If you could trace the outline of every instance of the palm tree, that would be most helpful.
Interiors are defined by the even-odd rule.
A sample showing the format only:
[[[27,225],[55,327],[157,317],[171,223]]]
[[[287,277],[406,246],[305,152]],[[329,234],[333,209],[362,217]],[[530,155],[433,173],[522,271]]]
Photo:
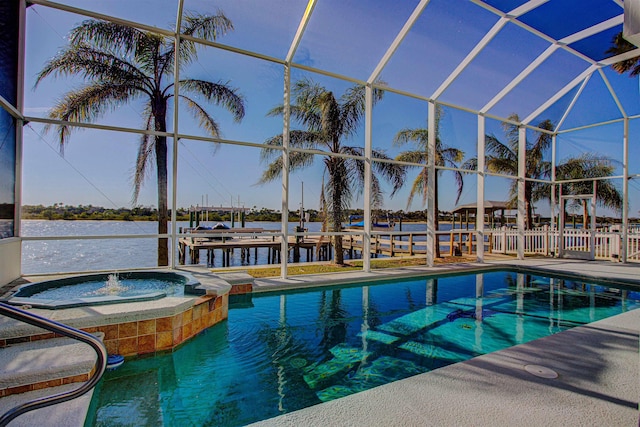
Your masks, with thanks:
[[[600,156],[590,153],[586,153],[578,157],[567,159],[556,167],[556,179],[561,180],[567,180],[582,179],[582,181],[562,184],[562,194],[587,195],[593,193],[593,181],[588,179],[610,176],[615,172],[615,166],[613,161],[605,156]],[[609,180],[598,180],[596,184],[596,203],[600,206],[618,211],[622,208],[622,196],[614,184]],[[587,200],[582,200],[583,216],[583,228],[587,229],[589,212],[587,204]],[[547,190],[546,194],[550,194]]]
[[[486,167],[491,172],[508,174],[514,176],[518,174],[518,126],[510,123],[503,123],[508,143],[502,143],[493,135],[486,135],[486,149],[488,154],[486,158]],[[615,169],[611,160],[605,156],[585,154],[580,156],[566,159],[560,164],[556,166],[556,180],[584,179],[611,176]],[[536,179],[550,179],[552,163],[545,159],[545,153],[551,145],[551,135],[545,132],[539,132],[534,143],[526,142],[526,177]],[[551,190],[550,185],[542,182],[525,180],[525,186],[526,228],[533,228],[533,204],[539,200],[550,200]],[[600,180],[597,186],[596,196],[599,204],[607,208],[619,209],[622,203],[620,193],[610,181]],[[594,188],[591,181],[569,183],[563,185],[563,194],[591,194]],[[518,181],[512,180],[510,187],[510,206],[517,206]],[[551,131],[554,127],[551,121],[547,120],[539,123],[538,128]],[[513,115],[509,118],[517,123],[519,120],[517,115]]]
[[[107,112],[113,110],[130,101],[141,99],[145,103],[143,120],[145,129],[166,132],[167,112],[170,100],[174,95],[174,60],[182,67],[197,60],[196,43],[182,39],[177,54],[173,39],[160,35],[114,23],[87,19],[71,31],[68,46],[46,63],[36,80],[36,86],[47,76],[76,75],[86,79],[86,84],[65,94],[50,112],[49,117],[63,121],[91,122]],[[242,96],[226,82],[212,82],[196,79],[180,79],[179,84],[179,96],[209,134],[215,137],[219,136],[219,125],[198,101],[189,95],[195,95],[206,101],[223,107],[231,112],[237,122],[244,117],[244,101]],[[158,193],[158,234],[167,234],[168,217],[167,184],[167,137],[163,135],[143,135],[140,142],[133,180],[133,204],[136,204],[141,186],[155,162]],[[184,35],[213,40],[233,29],[232,23],[221,11],[214,15],[184,15],[181,31]],[[168,238],[159,238],[158,243],[158,266],[168,265]],[[57,126],[61,153],[69,140],[71,127],[64,125]]]
[[[620,74],[623,74],[629,72],[629,77],[634,77],[640,74],[640,57],[633,58],[618,62],[611,65],[612,68]],[[636,48],[636,46],[623,38],[622,31],[614,36],[611,47],[606,51],[606,54],[611,54],[612,57],[627,52]]]
[[[415,145],[415,149],[410,151],[405,151],[396,156],[396,160],[406,162],[419,163],[426,164],[421,169],[419,173],[414,180],[407,202],[407,210],[408,210],[414,198],[417,194],[421,194],[423,206],[426,202],[428,185],[428,169],[426,166],[428,159],[427,149],[428,145],[428,129],[420,128],[416,129],[403,129],[397,133],[392,143],[397,146],[412,143]],[[442,113],[441,106],[436,106],[436,117],[434,129],[436,133],[435,160],[435,166],[441,166],[458,167],[458,163],[464,158],[464,152],[456,148],[445,145],[440,138],[439,128],[439,124]],[[433,208],[435,212],[435,221],[434,228],[436,232],[439,228],[438,187],[439,176],[443,171],[436,171],[434,182],[435,202]],[[462,193],[463,189],[463,180],[462,173],[458,171],[454,171],[457,190],[456,205]],[[440,257],[440,245],[436,243],[436,257]]]
[[[493,135],[486,135],[485,140],[487,155],[485,160],[487,170],[494,173],[499,173],[518,176],[519,130],[518,126],[504,121],[503,127],[507,141],[503,143]],[[548,179],[551,174],[551,162],[544,160],[544,155],[551,145],[551,134],[544,132],[538,132],[536,139],[533,143],[526,141],[526,177],[534,179]],[[526,180],[524,197],[526,212],[525,223],[527,228],[533,228],[533,204],[542,199],[549,197],[549,190],[546,184],[535,181]],[[518,180],[512,180],[510,187],[510,206],[517,206]],[[553,124],[547,119],[539,124],[538,128],[546,130],[553,130]],[[512,121],[519,122],[518,116],[514,114],[508,118]]]
[[[334,93],[310,79],[303,79],[294,83],[292,90],[293,102],[290,106],[291,117],[307,129],[289,131],[290,147],[295,148],[325,150],[329,153],[356,156],[364,156],[364,148],[345,145],[345,141],[356,134],[365,111],[365,87],[357,85],[347,89],[339,99]],[[341,230],[349,206],[356,191],[362,189],[364,182],[364,162],[358,159],[328,155],[323,157],[324,167],[327,180],[324,191],[327,197],[327,211],[329,231],[335,232]],[[271,147],[282,146],[282,135],[277,135],[265,141],[265,146],[262,150],[262,160],[269,163],[259,182],[264,183],[278,179],[282,171],[282,159],[280,151]],[[385,162],[373,162],[371,167],[393,186],[392,197],[404,182],[405,172],[403,167]],[[290,173],[311,165],[317,156],[303,152],[290,152]],[[382,190],[377,175],[372,174],[372,208],[380,207],[382,201]],[[333,240],[335,249],[334,262],[342,265],[344,261],[341,236],[336,236]],[[283,115],[284,106],[278,106],[271,110],[268,116]],[[383,151],[373,150],[374,159],[389,160]],[[379,90],[374,90],[374,103],[382,98],[383,92]]]

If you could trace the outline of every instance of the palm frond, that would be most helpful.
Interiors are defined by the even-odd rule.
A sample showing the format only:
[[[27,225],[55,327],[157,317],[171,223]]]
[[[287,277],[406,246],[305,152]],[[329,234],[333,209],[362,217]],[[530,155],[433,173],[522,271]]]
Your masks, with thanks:
[[[410,143],[414,143],[418,149],[426,152],[428,144],[428,129],[418,128],[420,129],[409,129],[405,128],[398,132],[395,136],[393,140],[393,145],[398,146]]]
[[[426,165],[427,161],[427,152],[418,150],[420,151],[405,151],[398,154],[395,158],[395,160],[405,162],[424,164]],[[417,167],[419,166],[414,166]]]
[[[629,59],[612,64],[611,67],[620,74],[623,74],[628,72],[630,77],[634,77],[640,74],[640,57],[635,57],[630,59]],[[614,36],[612,42],[612,46],[605,53],[609,55],[614,56],[633,50],[637,47],[623,38],[622,32],[620,32]]]
[[[155,139],[152,135],[144,134],[141,137],[137,155],[136,163],[132,178],[133,186],[133,191],[131,204],[136,206],[138,199],[141,188],[147,177],[148,171],[151,169],[155,159],[155,154],[154,145]],[[146,112],[145,129],[149,130],[152,128],[153,120],[153,115],[148,111]]]
[[[268,164],[260,179],[257,183],[257,185],[265,184],[281,177],[282,172],[283,158],[281,156],[276,158]],[[292,173],[309,166],[313,163],[315,157],[311,154],[298,152],[289,152],[289,172]]]
[[[392,191],[389,197],[393,197],[404,184],[407,172],[407,167],[393,163],[376,161],[372,163],[372,167],[375,172],[379,174],[392,184]],[[372,158],[379,160],[391,160],[384,151],[374,149],[372,152]]]
[[[408,197],[407,204],[407,210],[409,210],[414,198],[418,194],[422,196],[422,206],[426,205],[427,198],[428,178],[428,170],[424,167],[419,173],[414,180]]]
[[[510,147],[512,151],[517,152],[517,148],[519,144],[519,126],[509,122],[503,122],[502,125],[507,141],[506,145]],[[509,115],[508,119],[515,122],[520,122],[519,116],[516,113]]]
[[[477,156],[473,158],[469,159],[463,163],[462,162],[461,168],[466,170],[470,170],[474,171],[478,169],[478,161]]]
[[[380,209],[384,206],[384,202],[383,193],[378,177],[372,173],[371,180],[371,189],[370,202],[370,206],[372,210]]]
[[[119,84],[125,84],[133,86],[149,94],[152,88],[147,75],[133,64],[111,53],[97,50],[86,45],[74,46],[59,53],[47,62],[36,78],[35,87],[46,77],[51,76],[57,77],[59,76],[78,75],[85,79],[92,80],[97,80]]]
[[[212,102],[226,109],[233,115],[236,122],[241,121],[245,114],[244,103],[244,98],[237,93],[238,90],[229,86],[229,82],[211,82],[202,80],[190,79],[180,80],[180,88],[188,92],[196,93],[204,97],[207,101]]]
[[[85,20],[79,25],[72,29],[69,36],[70,46],[89,45],[106,52],[119,52],[125,56],[135,54],[139,47],[145,44],[145,39],[149,38],[149,34],[145,32],[132,27],[111,22],[96,20]]]
[[[134,86],[106,83],[94,83],[66,94],[64,98],[57,103],[49,113],[50,118],[58,120],[76,122],[91,122],[107,111],[114,110],[134,97],[139,94],[138,88]],[[61,153],[68,140],[71,131],[66,125],[62,125],[57,128]],[[48,131],[52,125],[45,125],[45,131]]]
[[[328,91],[324,88],[310,79],[302,79],[295,82],[292,88],[292,95],[294,102],[290,110],[292,118],[296,120],[303,126],[312,131],[322,131],[322,125],[321,102],[320,97]]]
[[[292,130],[289,134],[289,146],[293,148],[310,149],[318,149],[318,145],[322,140],[322,136],[317,132],[313,132],[298,130]],[[264,146],[261,150],[261,156],[260,154],[261,161],[269,161],[275,154],[279,154],[283,151],[271,147],[282,147],[283,141],[283,137],[281,133],[266,140]]]
[[[267,183],[273,181],[277,179],[281,176],[283,162],[282,157],[280,157],[269,163],[267,167],[264,171],[260,179],[257,183],[259,185]]]
[[[511,159],[507,159],[496,156],[491,155],[486,157],[486,162],[485,160],[486,167],[489,172],[498,173],[516,176],[517,174],[517,161],[515,164]]]
[[[515,151],[509,146],[503,143],[499,140],[493,135],[485,135],[485,146],[486,152],[491,154],[495,158],[501,158],[517,164],[517,151]]]
[[[355,134],[358,129],[362,119],[364,118],[366,97],[366,87],[363,85],[355,85],[346,90],[340,99],[341,110],[340,121],[342,124],[344,136],[349,137]],[[384,90],[375,87],[372,91],[372,104],[375,105],[384,98]],[[379,85],[384,82],[377,81]]]
[[[464,159],[464,152],[458,148],[448,147],[441,146],[437,153],[440,161],[436,163],[439,166],[446,166],[457,167],[460,162]]]
[[[218,123],[215,120],[203,107],[194,100],[184,95],[180,95],[180,98],[186,102],[188,108],[192,113],[199,121],[200,126],[205,129],[206,132],[213,137],[220,137],[220,131]],[[216,148],[219,144],[215,143]]]
[[[224,14],[221,10],[217,10],[215,15],[200,14],[192,12],[185,13],[182,22],[181,33],[190,36],[211,41],[215,41],[220,37],[225,35],[234,29],[232,22]],[[179,56],[182,64],[188,64],[194,61],[197,57],[197,44],[189,40],[181,39]]]
[[[454,171],[454,175],[456,184],[456,196],[455,205],[457,205],[463,192],[464,186],[464,182],[462,173],[458,171]]]

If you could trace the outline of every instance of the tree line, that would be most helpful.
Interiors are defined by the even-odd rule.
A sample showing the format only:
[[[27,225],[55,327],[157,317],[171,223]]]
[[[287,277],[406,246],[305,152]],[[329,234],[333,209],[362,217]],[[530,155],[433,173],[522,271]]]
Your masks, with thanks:
[[[22,205],[21,218],[28,220],[106,220],[129,221],[158,221],[158,210],[152,206],[138,206],[131,208],[122,207],[118,208],[107,208],[99,206],[80,204],[76,206],[59,203],[46,206],[41,204],[35,205]],[[426,211],[420,211],[406,212],[402,210],[378,210],[374,215],[380,220],[392,219],[396,222],[400,220],[407,221],[426,221]],[[254,221],[275,222],[281,221],[281,211],[267,208],[253,208],[245,214],[245,221],[250,222]],[[227,222],[231,221],[230,213],[226,212],[209,211],[206,217],[209,222]],[[314,209],[305,209],[305,213],[309,215],[309,222],[322,222],[321,212]],[[177,208],[176,217],[178,221],[190,221],[189,208]],[[289,213],[289,221],[295,222],[300,220],[299,211],[291,209]],[[360,216],[364,214],[363,209],[350,209],[346,211],[347,216]],[[448,212],[440,212],[440,220],[450,220],[452,215]],[[172,212],[169,208],[169,218]]]

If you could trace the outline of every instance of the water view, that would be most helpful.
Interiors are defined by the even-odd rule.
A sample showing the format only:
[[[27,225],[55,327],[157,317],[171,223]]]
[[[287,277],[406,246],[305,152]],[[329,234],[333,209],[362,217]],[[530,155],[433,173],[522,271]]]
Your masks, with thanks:
[[[24,241],[22,245],[22,274],[37,274],[44,273],[137,268],[153,268],[157,266],[157,240],[153,238],[138,238],[128,239],[111,238],[107,239],[71,240]],[[128,221],[68,221],[22,220],[22,235],[26,237],[120,235],[130,234],[135,235],[157,234],[157,226],[156,222]],[[236,251],[230,261],[230,266],[267,264],[267,251],[259,251],[257,260],[252,256],[249,262],[242,259],[240,253]],[[277,222],[246,222],[245,228],[261,228],[265,230],[279,230],[281,224]],[[427,226],[423,223],[402,223],[402,231],[410,231],[425,232]],[[304,225],[310,232],[321,231],[321,223],[314,222]],[[451,224],[443,223],[440,230],[451,230]],[[298,222],[289,222],[289,230],[293,232]],[[178,227],[189,227],[189,222],[177,222]],[[221,260],[214,260],[215,266],[221,266]],[[200,263],[206,263],[206,257],[201,257]],[[395,231],[399,231],[400,225],[396,222]]]

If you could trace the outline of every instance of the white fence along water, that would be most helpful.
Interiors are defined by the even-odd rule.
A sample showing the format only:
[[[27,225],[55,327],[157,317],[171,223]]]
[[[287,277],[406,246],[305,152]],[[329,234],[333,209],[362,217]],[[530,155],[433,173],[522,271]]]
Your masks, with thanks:
[[[559,233],[557,229],[546,226],[524,231],[524,255],[531,255],[536,254],[550,256],[557,255],[559,250]],[[596,259],[618,261],[622,252],[622,233],[616,229],[602,228],[593,232],[594,255]],[[490,245],[489,249],[491,253],[508,254],[517,254],[518,229],[503,227],[496,229],[489,229],[484,232],[489,236]],[[563,246],[566,251],[589,253],[591,248],[592,231],[580,229],[565,229],[563,235]],[[632,228],[627,232],[627,261],[640,262],[640,229]]]

